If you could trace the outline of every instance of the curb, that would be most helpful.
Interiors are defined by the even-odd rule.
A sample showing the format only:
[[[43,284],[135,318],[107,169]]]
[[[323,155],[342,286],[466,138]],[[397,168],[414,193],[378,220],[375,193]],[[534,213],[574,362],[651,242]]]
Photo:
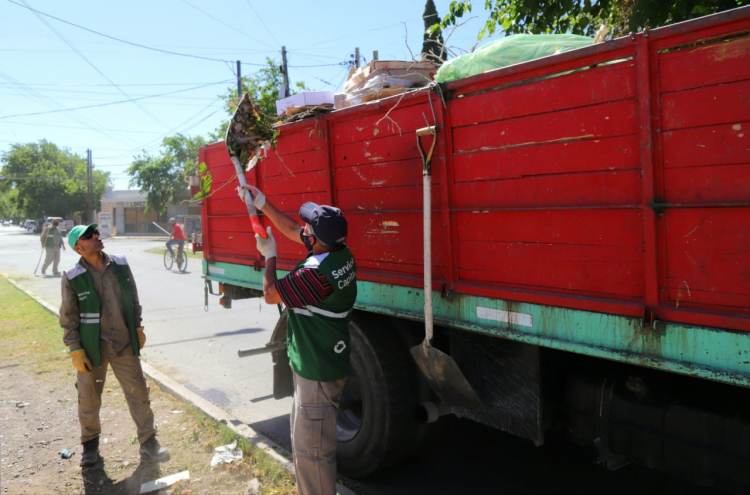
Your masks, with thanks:
[[[147,363],[141,357],[141,363],[144,373],[162,389],[179,399],[190,404],[218,423],[222,423],[256,447],[262,450],[276,461],[281,464],[284,469],[294,474],[294,467],[291,459],[292,453],[249,426],[167,376]],[[45,309],[54,315],[59,317],[59,310],[34,293],[19,284],[5,273],[0,271],[10,284],[33,299]],[[337,483],[336,488],[338,495],[358,495],[346,486]]]

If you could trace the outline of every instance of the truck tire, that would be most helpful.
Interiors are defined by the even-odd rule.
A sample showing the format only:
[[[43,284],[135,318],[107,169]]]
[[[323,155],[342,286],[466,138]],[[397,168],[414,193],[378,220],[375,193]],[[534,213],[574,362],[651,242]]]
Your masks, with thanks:
[[[416,449],[426,427],[416,421],[416,412],[420,396],[418,371],[413,361],[407,344],[386,318],[373,315],[357,318],[355,313],[355,321],[350,322],[351,348],[351,369],[342,396],[338,418],[337,433],[337,460],[339,472],[354,478],[361,478],[402,459]]]

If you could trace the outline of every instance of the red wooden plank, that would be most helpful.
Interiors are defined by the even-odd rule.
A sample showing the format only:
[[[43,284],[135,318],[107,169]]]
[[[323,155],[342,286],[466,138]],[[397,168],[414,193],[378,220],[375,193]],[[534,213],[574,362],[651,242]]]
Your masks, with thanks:
[[[423,219],[421,212],[401,212],[373,214],[369,213],[353,214],[348,214],[348,243],[356,253],[358,264],[360,259],[365,260],[387,262],[397,264],[406,264],[421,265],[423,261],[423,249],[422,245]],[[445,253],[445,244],[449,241],[441,236],[441,231],[436,229],[441,223],[441,216],[439,210],[432,213],[432,222],[436,228],[433,232],[432,251],[434,266],[443,266],[442,260]]]
[[[633,248],[642,246],[642,220],[640,211],[636,209],[613,209],[609,210],[591,209],[553,209],[549,210],[528,210],[490,211],[485,213],[457,212],[457,235],[460,240],[471,240],[487,242],[496,241],[593,245],[600,246],[617,246]]]
[[[663,134],[664,168],[671,168],[750,163],[750,121],[741,122],[705,127],[670,131]]]
[[[278,128],[280,133],[277,139],[277,143],[276,154],[283,156],[309,150],[325,147],[327,142],[325,130],[325,124],[323,119],[316,118],[309,121],[309,125],[301,129],[295,128],[290,133],[284,125]]]
[[[354,189],[382,188],[408,186],[422,186],[422,164],[421,160],[407,160],[396,162],[389,162],[336,169],[336,186],[339,192]],[[438,182],[433,177],[433,183]]]
[[[497,150],[454,155],[455,178],[456,182],[463,182],[480,180],[516,178],[538,175],[583,172],[621,170],[638,168],[638,141],[635,135],[602,139],[594,139]]]
[[[270,177],[265,178],[262,185],[264,194],[270,197],[281,195],[306,193],[323,192],[328,190],[330,186],[328,172],[324,171],[320,171],[299,173],[294,176],[287,175]]]
[[[750,208],[726,208],[704,209],[692,208],[668,210],[666,214],[668,242],[667,246],[669,286],[676,287],[686,286],[693,290],[724,294],[745,295],[750,294],[750,231],[747,227],[750,223]],[[703,302],[694,294],[693,301],[699,303]]]
[[[676,51],[660,54],[659,69],[661,92],[667,92],[688,89],[717,84],[750,79],[750,65],[746,61],[750,52],[750,36],[722,41],[709,45],[687,47]]]
[[[702,308],[708,307],[712,310],[717,311],[722,311],[744,314],[750,316],[750,294],[734,294],[722,292],[705,291],[692,288],[683,283],[681,285],[674,279],[670,279],[669,282],[668,292],[669,302],[676,307],[683,308],[689,307]]]
[[[661,101],[663,125],[663,130],[679,129],[692,127],[716,125],[738,122],[745,122],[750,114],[750,80],[740,82],[711,86],[690,90],[674,92],[663,95]]]
[[[418,150],[414,133],[402,135],[351,143],[340,145],[335,145],[333,163],[336,168],[395,161],[421,159]]]
[[[538,80],[452,100],[450,103],[453,114],[452,125],[457,127],[498,120],[551,112],[602,103],[633,98],[635,93],[634,69],[631,61],[625,65],[606,66],[544,80]]]
[[[631,205],[640,203],[640,187],[639,170],[632,171],[578,174],[566,174],[503,180],[459,183],[455,185],[455,207],[483,209],[490,208],[525,207],[600,206]]]
[[[537,145],[557,141],[573,141],[582,139],[629,135],[637,132],[634,100],[624,101],[507,120],[465,127],[453,127],[454,153],[503,148],[513,146]]]
[[[750,163],[749,164],[703,167],[695,167],[687,169],[668,169],[664,172],[666,187],[665,195],[667,202],[672,203],[738,202],[750,202]]]
[[[322,170],[327,170],[328,166],[327,158],[327,151],[324,147],[319,149],[304,151],[283,156],[277,156],[271,151],[268,158],[260,160],[256,166],[259,172],[260,178],[270,177]]]
[[[368,212],[381,210],[396,211],[402,210],[423,211],[423,187],[414,187],[408,187],[350,190],[340,190],[338,198],[338,207],[345,211],[362,212]],[[437,211],[442,201],[442,191],[432,188],[432,199],[433,211]]]
[[[432,121],[432,112],[428,103],[421,102],[405,106],[401,103],[397,106],[385,117],[385,112],[380,112],[341,122],[336,122],[332,125],[334,141],[337,145],[376,139],[392,136],[405,135],[413,135],[416,130],[426,126],[425,115]],[[434,108],[441,103],[437,97],[432,97]]]
[[[597,298],[618,297],[625,297],[633,299],[643,299],[643,286],[632,284],[621,274],[630,271],[639,270],[638,265],[642,266],[643,262],[623,264],[604,263],[594,264],[587,269],[579,264],[569,264],[533,263],[520,260],[515,260],[502,271],[459,269],[460,280],[499,285],[505,285],[509,287],[549,291],[560,291],[592,296]],[[459,257],[465,256],[463,250]],[[524,300],[522,295],[520,300]]]

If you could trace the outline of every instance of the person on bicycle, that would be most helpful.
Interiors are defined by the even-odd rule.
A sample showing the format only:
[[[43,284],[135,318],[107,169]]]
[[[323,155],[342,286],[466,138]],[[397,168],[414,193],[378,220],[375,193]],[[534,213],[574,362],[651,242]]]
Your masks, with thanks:
[[[172,256],[174,257],[174,252],[172,246],[176,244],[178,245],[178,255],[177,259],[179,260],[182,255],[184,250],[184,246],[186,239],[182,226],[178,223],[174,217],[168,219],[172,227],[170,238],[167,242],[166,246]]]

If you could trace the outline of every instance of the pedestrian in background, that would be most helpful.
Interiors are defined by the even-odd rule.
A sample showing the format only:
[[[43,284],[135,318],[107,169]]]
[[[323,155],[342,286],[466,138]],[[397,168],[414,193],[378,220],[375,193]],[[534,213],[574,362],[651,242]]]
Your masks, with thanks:
[[[268,202],[262,192],[253,186],[247,185],[257,209],[261,210],[286,237],[305,246],[309,254],[287,275],[278,281],[276,274],[276,243],[269,226],[267,240],[256,234],[256,246],[266,260],[263,287],[265,302],[271,304],[284,303],[288,309],[287,348],[294,379],[294,404],[291,415],[291,429],[293,458],[297,487],[300,495],[333,495],[336,491],[336,425],[341,396],[350,368],[350,338],[348,326],[357,294],[355,261],[352,253],[344,242],[347,235],[347,222],[339,208],[311,203],[303,204],[299,212],[300,218],[305,222],[303,226]]]
[[[52,263],[53,273],[54,276],[59,276],[59,266],[61,249],[65,249],[62,231],[58,229],[59,221],[56,219],[52,221],[51,226],[46,226],[41,235],[41,240],[42,248],[46,251],[45,256],[45,260],[42,267],[42,275],[46,275],[46,270]]]
[[[75,226],[68,235],[68,245],[81,256],[76,265],[62,274],[62,301],[59,320],[64,331],[63,342],[69,349],[73,364],[77,371],[78,412],[83,450],[80,466],[94,465],[99,459],[100,416],[101,398],[109,364],[120,384],[131,414],[136,426],[141,458],[145,460],[164,461],[169,460],[169,451],[158,444],[153,412],[150,405],[149,391],[139,359],[140,351],[146,341],[141,315],[142,311],[134,278],[125,256],[105,254],[104,247],[95,224]]]

